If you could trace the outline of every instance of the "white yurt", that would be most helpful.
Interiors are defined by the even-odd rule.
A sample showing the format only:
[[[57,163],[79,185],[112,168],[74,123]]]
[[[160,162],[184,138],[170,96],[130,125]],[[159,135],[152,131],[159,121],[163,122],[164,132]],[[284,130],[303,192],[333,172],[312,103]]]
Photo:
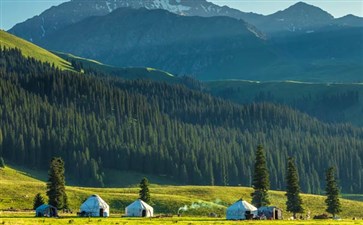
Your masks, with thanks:
[[[153,217],[153,208],[142,200],[138,199],[125,208],[125,215],[129,217]]]
[[[80,215],[82,216],[101,217],[108,217],[109,215],[109,206],[102,198],[97,195],[91,195],[80,207]]]
[[[258,209],[254,206],[247,202],[241,199],[239,200],[229,207],[227,208],[226,217],[227,220],[239,220],[252,219],[256,217],[258,213]]]

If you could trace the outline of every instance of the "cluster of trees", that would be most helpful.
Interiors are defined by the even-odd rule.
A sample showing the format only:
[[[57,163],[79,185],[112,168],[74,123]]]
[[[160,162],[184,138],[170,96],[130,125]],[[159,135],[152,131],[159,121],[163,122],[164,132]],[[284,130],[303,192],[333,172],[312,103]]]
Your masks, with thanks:
[[[254,192],[251,194],[252,198],[252,204],[259,208],[259,207],[263,206],[267,206],[270,204],[268,191],[270,186],[269,175],[267,167],[266,156],[263,148],[260,144],[257,148],[254,170],[253,179],[253,184]],[[287,199],[286,204],[287,211],[293,213],[293,218],[296,219],[296,213],[304,213],[303,202],[300,193],[299,177],[294,158],[289,157],[287,162],[286,179],[286,195]],[[334,167],[330,167],[326,173],[326,187],[325,189],[327,197],[325,201],[327,207],[326,211],[332,214],[334,218],[338,213],[342,211],[341,206],[339,199],[339,195],[340,193],[337,181],[335,177]]]
[[[361,192],[363,188],[363,171],[362,167],[363,151],[363,129],[345,125],[332,125],[322,123],[315,119],[286,107],[270,104],[238,105],[180,85],[173,85],[142,80],[126,81],[114,77],[91,74],[82,74],[59,70],[48,64],[44,64],[31,58],[24,58],[18,49],[2,49],[0,53],[0,134],[0,156],[7,161],[45,170],[53,156],[60,156],[67,162],[65,166],[68,174],[84,185],[103,186],[104,169],[129,170],[158,175],[165,175],[185,184],[226,185],[236,185],[251,186],[253,182],[252,178],[255,147],[261,143],[269,148],[266,158],[269,174],[271,189],[283,189],[286,180],[283,174],[286,168],[287,158],[291,155],[295,157],[300,174],[301,191],[313,193],[322,193],[321,179],[328,165],[334,165],[341,180],[344,192]]]

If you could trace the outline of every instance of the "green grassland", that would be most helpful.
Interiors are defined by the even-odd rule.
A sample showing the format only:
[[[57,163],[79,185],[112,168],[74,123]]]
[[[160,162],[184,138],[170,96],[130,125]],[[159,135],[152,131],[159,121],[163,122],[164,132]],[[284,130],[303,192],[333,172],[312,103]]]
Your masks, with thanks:
[[[61,225],[66,224],[85,225],[83,224],[92,225],[110,225],[112,224],[117,225],[117,224],[121,225],[156,224],[174,224],[193,225],[224,224],[259,225],[257,224],[266,225],[273,224],[286,225],[290,225],[294,224],[301,225],[328,225],[332,224],[347,225],[363,224],[363,220],[344,220],[340,221],[326,220],[311,220],[289,221],[285,220],[281,221],[227,221],[222,218],[210,218],[183,217],[179,218],[175,217],[173,218],[155,218],[151,219],[129,218],[62,218],[58,219],[42,218],[0,218],[0,224],[17,225],[35,225],[42,224]]]
[[[152,196],[153,206],[156,214],[170,214],[177,215],[179,207],[188,206],[188,211],[179,211],[184,216],[208,216],[211,212],[215,213],[224,218],[226,207],[241,198],[250,201],[251,188],[243,187],[200,186],[180,186],[152,185],[150,189]],[[31,210],[34,196],[39,192],[44,194],[46,189],[45,183],[35,178],[29,176],[23,172],[8,167],[0,170],[0,208],[1,212],[0,217],[17,217],[8,213],[14,211]],[[75,215],[81,203],[91,194],[98,194],[109,203],[111,210],[111,215],[118,217],[124,213],[124,208],[138,197],[138,187],[120,188],[96,188],[67,186],[67,192],[70,203],[70,207]],[[302,196],[305,204],[305,212],[310,211],[311,216],[324,213],[325,208],[323,196],[309,195],[305,194]],[[343,218],[362,217],[363,202],[342,199],[343,211],[340,216]],[[272,204],[284,209],[284,218],[290,217],[285,208],[285,203],[286,199],[283,192],[279,191],[270,191],[270,196]],[[31,217],[31,211],[28,215]]]
[[[142,68],[144,67],[137,68],[133,67],[125,68],[121,68],[108,65],[102,63],[95,60],[89,59],[84,58],[65,53],[57,52],[53,53],[65,60],[70,61],[68,62],[74,61],[78,62],[82,64],[83,68],[90,68],[99,72],[103,72],[103,73],[115,75],[122,78],[127,79],[148,79],[156,81],[164,81],[170,83],[175,83],[179,82],[179,79],[173,75],[167,72],[160,70],[152,68]]]
[[[48,51],[29,42],[8,33],[4,31],[0,30],[0,46],[2,47],[13,48],[18,48],[21,50],[23,55],[27,57],[32,57],[43,62],[49,62],[47,63],[53,64],[57,67],[64,70],[73,70],[73,69],[70,63],[63,59]]]

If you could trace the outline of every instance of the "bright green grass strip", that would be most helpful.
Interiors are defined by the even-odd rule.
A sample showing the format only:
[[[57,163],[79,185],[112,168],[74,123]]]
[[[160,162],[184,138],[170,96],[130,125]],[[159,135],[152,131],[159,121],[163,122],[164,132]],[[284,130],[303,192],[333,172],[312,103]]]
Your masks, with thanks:
[[[363,220],[343,220],[339,221],[329,220],[311,220],[289,221],[228,221],[222,218],[211,218],[185,217],[177,218],[179,217],[169,218],[154,218],[152,219],[148,218],[142,219],[144,218],[83,218],[69,217],[67,218],[54,219],[50,218],[0,218],[0,224],[17,225],[31,225],[40,224],[63,225],[68,224],[83,225],[87,224],[92,225],[103,225],[120,224],[129,225],[148,224],[152,225],[157,224],[171,224],[194,225],[221,224],[226,224],[256,225],[260,224],[265,225],[273,224],[280,225],[291,225],[295,224],[300,225],[331,225],[335,224],[344,225],[348,225],[363,224]]]

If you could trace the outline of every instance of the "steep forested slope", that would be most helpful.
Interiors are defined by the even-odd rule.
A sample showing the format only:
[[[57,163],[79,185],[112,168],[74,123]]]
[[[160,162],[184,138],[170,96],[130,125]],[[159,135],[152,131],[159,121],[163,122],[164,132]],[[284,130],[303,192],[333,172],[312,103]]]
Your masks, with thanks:
[[[347,125],[328,125],[285,107],[269,104],[254,104],[242,106],[176,85],[146,81],[125,81],[109,77],[99,78],[94,76],[61,71],[33,59],[25,59],[18,50],[2,50],[0,54],[0,144],[0,153],[6,160],[32,167],[46,169],[52,156],[64,157],[68,173],[87,185],[102,185],[103,169],[129,170],[166,175],[188,184],[251,185],[251,176],[255,147],[261,143],[266,147],[272,188],[277,189],[284,189],[285,165],[286,156],[296,156],[303,190],[307,192],[320,192],[325,170],[329,165],[337,166],[342,186],[344,191],[362,191],[362,168],[363,130]]]

